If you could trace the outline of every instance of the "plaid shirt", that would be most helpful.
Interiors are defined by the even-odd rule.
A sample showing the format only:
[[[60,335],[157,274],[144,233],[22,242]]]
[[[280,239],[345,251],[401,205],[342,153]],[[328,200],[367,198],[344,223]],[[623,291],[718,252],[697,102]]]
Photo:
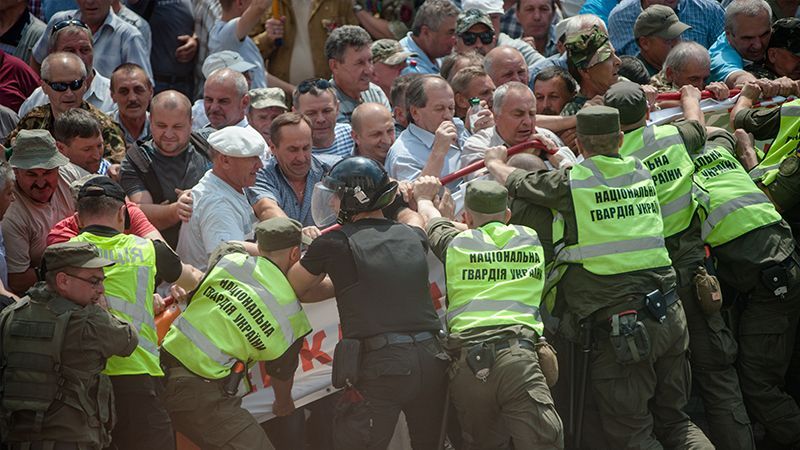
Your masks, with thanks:
[[[521,38],[523,35],[523,29],[521,25],[518,21],[516,15],[516,6],[513,6],[507,10],[501,19],[501,23],[500,28],[502,32],[508,35],[513,38]]]
[[[724,30],[724,10],[716,0],[680,0],[677,6],[676,13],[680,21],[692,27],[682,34],[684,40],[696,42],[709,49]],[[618,55],[629,55],[634,56],[640,51],[632,33],[635,22],[642,10],[640,0],[624,0],[611,11],[608,20],[608,29],[611,42]]]
[[[195,20],[195,26],[194,31],[198,40],[198,44],[196,60],[198,62],[195,67],[195,92],[197,99],[202,92],[205,78],[202,73],[202,65],[209,53],[209,34],[216,22],[221,16],[221,8],[219,0],[193,0],[193,13]]]

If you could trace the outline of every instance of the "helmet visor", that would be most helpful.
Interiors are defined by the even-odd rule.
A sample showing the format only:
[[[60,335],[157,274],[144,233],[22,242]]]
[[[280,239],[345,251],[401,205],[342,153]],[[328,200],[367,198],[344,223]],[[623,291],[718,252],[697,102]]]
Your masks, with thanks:
[[[340,208],[340,199],[336,192],[327,187],[323,183],[319,182],[315,184],[312,196],[311,212],[314,221],[317,227],[322,228],[335,224]]]

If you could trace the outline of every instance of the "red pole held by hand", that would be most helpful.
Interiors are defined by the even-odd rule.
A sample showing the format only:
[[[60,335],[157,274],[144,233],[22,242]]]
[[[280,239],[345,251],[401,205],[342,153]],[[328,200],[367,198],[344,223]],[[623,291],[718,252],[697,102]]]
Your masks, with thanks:
[[[669,100],[680,100],[681,96],[680,92],[666,92],[658,94],[657,99],[658,101]],[[703,90],[701,93],[701,99],[713,98],[713,93],[707,90]],[[733,97],[739,93],[741,89],[732,89],[729,94],[729,98]]]

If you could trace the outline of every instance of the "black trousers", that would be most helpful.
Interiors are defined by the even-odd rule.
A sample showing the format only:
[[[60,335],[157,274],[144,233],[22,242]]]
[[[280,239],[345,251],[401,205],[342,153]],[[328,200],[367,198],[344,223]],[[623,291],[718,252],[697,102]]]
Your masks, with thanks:
[[[142,450],[149,449],[172,450],[176,448],[174,433],[169,415],[159,399],[159,395],[163,389],[160,379],[146,375],[131,375],[129,376],[111,376],[115,400],[116,423],[112,431],[112,442],[108,449],[115,450]]]

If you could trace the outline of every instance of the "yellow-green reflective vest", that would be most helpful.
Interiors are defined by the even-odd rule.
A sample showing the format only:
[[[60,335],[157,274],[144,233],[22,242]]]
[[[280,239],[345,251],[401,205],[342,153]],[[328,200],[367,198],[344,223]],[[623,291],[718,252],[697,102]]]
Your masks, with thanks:
[[[755,184],[736,158],[725,148],[708,143],[704,148],[692,156],[695,166],[695,181],[706,192],[698,194],[704,213],[701,233],[705,242],[713,247],[725,244],[753,230],[780,221],[781,217],[769,199]]]
[[[154,319],[153,302],[156,268],[156,254],[153,244],[150,240],[131,235],[119,234],[110,237],[97,235],[90,233],[83,233],[71,239],[75,241],[91,242],[96,245],[104,258],[114,261],[115,265],[104,268],[105,277],[104,288],[110,312],[116,316],[132,324],[139,332],[139,344],[133,353],[128,357],[113,356],[109,358],[104,373],[111,376],[148,374],[152,376],[164,376],[160,364],[157,335]]]
[[[665,237],[669,237],[685,230],[689,225],[697,207],[697,202],[692,193],[692,177],[695,166],[687,153],[685,145],[679,133],[678,128],[672,125],[651,125],[625,133],[623,144],[618,153],[623,156],[630,156],[640,159],[651,172],[660,205]]]
[[[544,252],[536,232],[528,227],[491,222],[477,229],[460,232],[449,244],[446,255],[446,279],[448,303],[447,314],[448,329],[453,333],[485,326],[521,324],[535,329],[541,336],[543,329],[539,313],[539,308],[544,282]]]
[[[612,275],[648,269],[670,266],[671,262],[664,244],[663,225],[656,189],[650,173],[639,160],[631,157],[619,157],[598,155],[587,159],[573,167],[569,172],[571,192],[576,217],[578,242],[564,247],[556,255],[556,263],[580,263],[586,271],[599,275]]]
[[[760,181],[765,185],[771,184],[777,177],[779,168],[782,161],[797,152],[800,145],[800,98],[789,102],[782,104],[780,111],[780,129],[765,158],[755,167],[750,172],[750,177],[755,181]]]
[[[243,254],[230,254],[222,258],[209,272],[192,297],[188,307],[171,326],[164,339],[162,347],[181,362],[187,369],[201,377],[209,379],[220,379],[226,377],[235,361],[239,360],[249,364],[256,361],[270,361],[278,358],[298,339],[308,334],[312,328],[298,300],[287,279],[278,267],[266,258],[254,257]]]

